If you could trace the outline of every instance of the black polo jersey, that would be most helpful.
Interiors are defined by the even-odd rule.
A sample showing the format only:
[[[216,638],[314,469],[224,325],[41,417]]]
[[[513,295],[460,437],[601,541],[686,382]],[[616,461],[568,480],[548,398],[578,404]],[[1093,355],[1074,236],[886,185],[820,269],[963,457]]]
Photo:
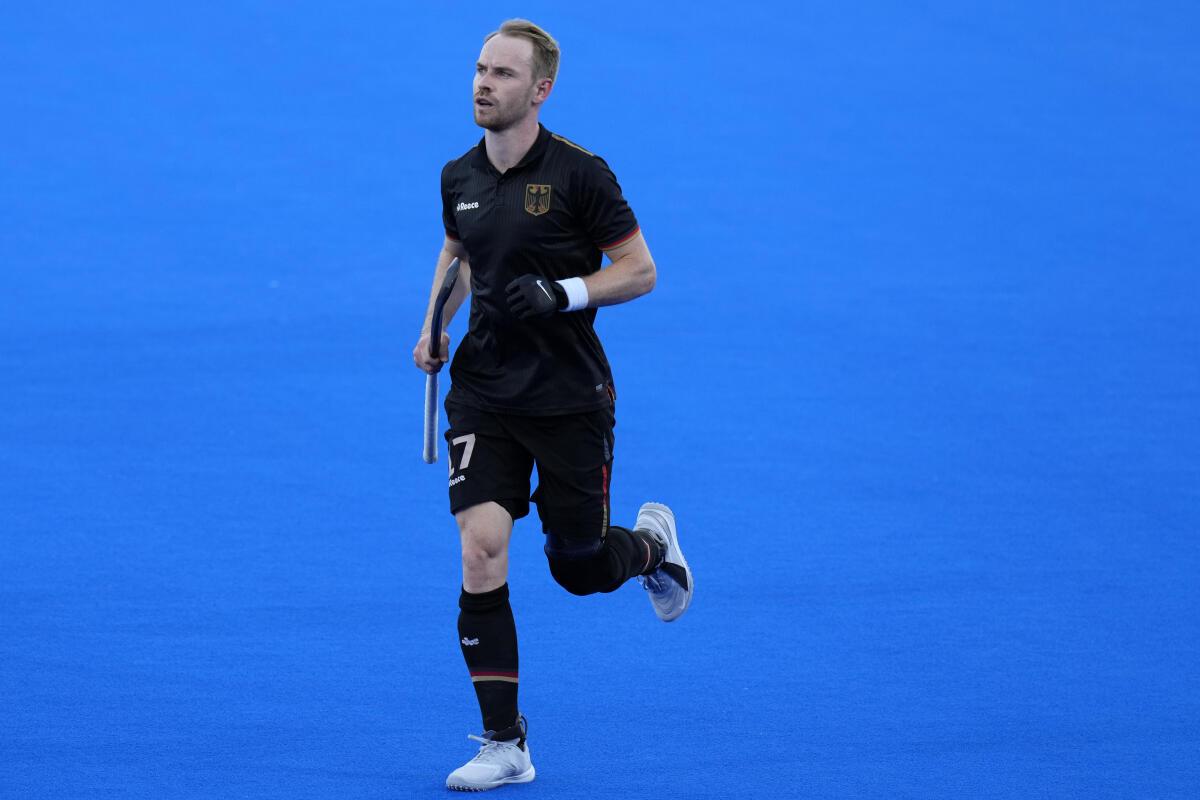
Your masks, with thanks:
[[[470,265],[472,297],[468,332],[458,346],[451,365],[452,386],[447,400],[502,413],[549,415],[591,411],[611,403],[612,379],[609,363],[593,326],[596,309],[557,313],[542,319],[518,321],[509,310],[504,287],[515,278],[530,273],[552,280],[588,275],[601,269],[602,253],[635,237],[639,226],[605,160],[540,127],[535,143],[519,163],[501,175],[488,160],[484,140],[444,168],[440,179],[446,235],[464,245]]]

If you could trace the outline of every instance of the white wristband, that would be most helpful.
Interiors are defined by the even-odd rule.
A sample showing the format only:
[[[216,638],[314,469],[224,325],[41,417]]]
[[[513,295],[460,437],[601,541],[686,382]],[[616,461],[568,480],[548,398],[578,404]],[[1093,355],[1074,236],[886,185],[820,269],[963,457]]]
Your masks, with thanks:
[[[587,288],[583,279],[579,277],[575,277],[567,279],[555,281],[566,293],[568,304],[564,311],[575,311],[587,308],[589,298]]]

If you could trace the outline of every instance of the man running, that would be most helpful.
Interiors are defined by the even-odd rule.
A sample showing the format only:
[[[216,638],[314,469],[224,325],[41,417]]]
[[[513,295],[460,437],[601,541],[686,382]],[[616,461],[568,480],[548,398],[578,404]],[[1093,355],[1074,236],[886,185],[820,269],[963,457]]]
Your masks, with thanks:
[[[448,356],[449,336],[440,335],[440,358],[430,358],[431,303],[453,258],[460,259],[460,279],[444,310],[447,322],[471,294],[469,331],[455,352],[446,404],[450,507],[460,531],[463,575],[457,633],[484,720],[479,753],[447,778],[449,789],[475,791],[534,780],[525,717],[519,713],[517,640],[507,584],[508,546],[514,521],[527,515],[531,499],[540,515],[550,573],[561,586],[576,596],[613,591],[634,576],[642,583],[659,618],[670,622],[684,613],[692,599],[693,578],[679,547],[673,513],[661,503],[644,503],[632,530],[609,523],[616,394],[609,365],[593,325],[597,307],[627,302],[647,293],[655,286],[655,265],[637,222],[605,160],[539,125],[539,111],[554,87],[559,59],[558,45],[548,33],[526,20],[509,20],[485,39],[473,81],[474,121],[485,130],[482,141],[442,170],[441,185],[445,239],[435,272],[430,307],[413,357],[418,369],[439,371]],[[536,463],[540,484],[530,497],[530,477]],[[612,262],[601,270],[602,253]]]

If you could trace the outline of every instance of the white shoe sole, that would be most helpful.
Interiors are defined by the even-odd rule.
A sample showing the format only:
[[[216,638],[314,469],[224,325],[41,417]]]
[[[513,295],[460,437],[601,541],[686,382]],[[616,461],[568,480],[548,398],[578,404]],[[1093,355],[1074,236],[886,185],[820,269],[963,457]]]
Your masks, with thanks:
[[[507,784],[520,783],[527,783],[533,781],[536,775],[536,769],[531,765],[529,769],[518,775],[510,777],[483,785],[475,785],[457,784],[447,781],[447,788],[454,791],[467,792],[480,792],[490,790]]]

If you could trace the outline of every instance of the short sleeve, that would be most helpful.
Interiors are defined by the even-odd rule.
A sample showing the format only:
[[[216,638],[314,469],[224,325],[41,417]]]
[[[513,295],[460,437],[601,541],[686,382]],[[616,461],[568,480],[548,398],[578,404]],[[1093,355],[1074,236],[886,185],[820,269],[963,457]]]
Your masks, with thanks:
[[[460,236],[457,227],[455,212],[454,197],[449,185],[449,171],[454,162],[452,161],[446,164],[441,173],[441,190],[443,223],[447,237],[455,241],[460,241]]]
[[[598,157],[592,157],[582,171],[581,185],[578,192],[580,212],[584,226],[593,243],[602,251],[609,250],[632,239],[639,232],[639,225],[631,209],[622,194],[621,189],[613,173],[604,160]]]

